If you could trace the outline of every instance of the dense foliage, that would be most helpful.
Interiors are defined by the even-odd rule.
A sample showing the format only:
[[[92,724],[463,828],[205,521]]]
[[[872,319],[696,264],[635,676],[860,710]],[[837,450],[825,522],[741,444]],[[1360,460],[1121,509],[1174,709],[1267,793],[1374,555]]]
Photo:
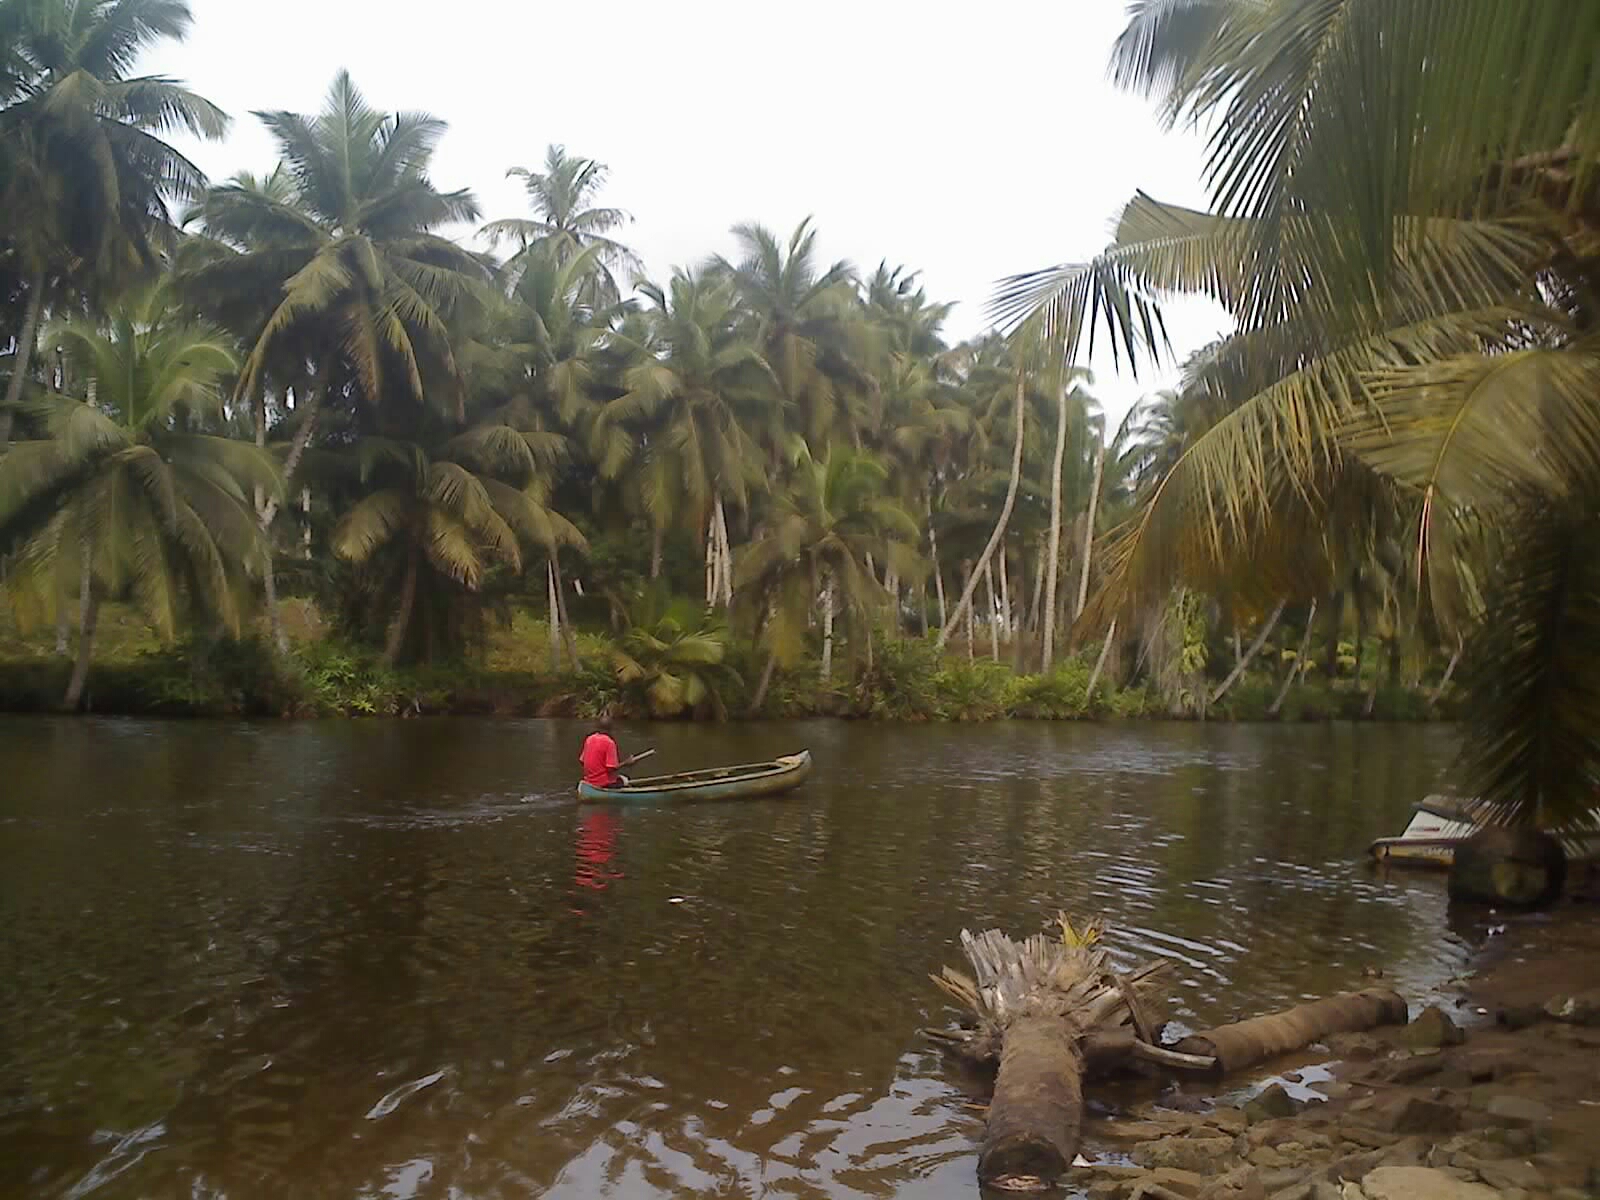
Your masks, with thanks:
[[[604,206],[605,166],[551,146],[537,168],[519,168],[530,211],[482,223],[478,250],[448,234],[484,217],[470,191],[437,185],[430,170],[445,125],[427,114],[378,112],[341,73],[319,113],[263,112],[280,160],[211,184],[162,139],[176,129],[220,135],[224,115],[166,78],[132,76],[136,58],[186,33],[190,13],[180,0],[0,0],[0,202],[14,218],[1,233],[0,559],[11,614],[66,659],[77,630],[70,680],[37,663],[0,702],[34,706],[60,681],[69,707],[83,700],[101,612],[138,612],[169,645],[139,657],[146,706],[169,711],[592,711],[611,704],[651,715],[828,712],[913,719],[1166,713],[1274,716],[1424,714],[1445,682],[1468,619],[1438,620],[1407,566],[1405,490],[1360,456],[1292,446],[1300,488],[1257,459],[1212,498],[1167,504],[1225,469],[1206,448],[1264,403],[1242,384],[1323,346],[1334,314],[1284,295],[1257,357],[1241,367],[1237,338],[1197,361],[1183,390],[1153,397],[1109,432],[1076,360],[1082,312],[1063,321],[1059,272],[1015,290],[1009,312],[1045,306],[1014,332],[950,347],[941,333],[950,307],[930,300],[906,268],[824,261],[809,221],[786,236],[752,223],[732,230],[737,252],[644,280],[620,209]],[[1211,280],[1227,299],[1264,303],[1224,253],[1247,236],[1224,222],[1136,201],[1123,230],[1211,240],[1150,287]],[[1530,250],[1522,239],[1470,231],[1423,261],[1482,252],[1449,286],[1502,283]],[[1211,570],[1223,547],[1262,544],[1256,497],[1290,520],[1258,567]],[[1095,278],[1131,323],[1151,305],[1120,257]],[[1155,325],[1118,331],[1137,350]],[[1139,3],[1130,35],[1161,14]],[[1405,334],[1407,364],[1431,335]],[[1438,288],[1405,299],[1438,307]]]

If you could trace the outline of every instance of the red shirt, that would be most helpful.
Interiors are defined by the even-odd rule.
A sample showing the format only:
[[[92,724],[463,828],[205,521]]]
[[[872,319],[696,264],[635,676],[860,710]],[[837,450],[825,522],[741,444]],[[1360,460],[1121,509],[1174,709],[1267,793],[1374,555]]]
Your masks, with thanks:
[[[617,746],[612,737],[603,732],[596,731],[588,736],[584,743],[580,756],[583,772],[583,781],[595,787],[607,787],[617,782],[616,770],[620,764]]]

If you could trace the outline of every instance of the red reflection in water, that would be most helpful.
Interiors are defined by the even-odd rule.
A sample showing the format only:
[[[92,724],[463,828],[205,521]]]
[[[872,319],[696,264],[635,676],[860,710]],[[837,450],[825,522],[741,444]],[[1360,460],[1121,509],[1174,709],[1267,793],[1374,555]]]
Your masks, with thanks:
[[[579,824],[574,881],[575,887],[597,891],[604,891],[612,880],[623,878],[623,873],[612,869],[610,865],[614,856],[619,822],[615,816],[602,810],[594,810],[585,815]]]

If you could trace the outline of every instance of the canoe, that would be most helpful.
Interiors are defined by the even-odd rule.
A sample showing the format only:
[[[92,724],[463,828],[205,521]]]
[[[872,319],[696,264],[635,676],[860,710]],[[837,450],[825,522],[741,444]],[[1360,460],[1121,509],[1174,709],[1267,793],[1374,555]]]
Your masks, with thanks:
[[[1400,836],[1376,839],[1368,849],[1375,862],[1424,866],[1451,867],[1456,846],[1476,832],[1479,827],[1473,818],[1468,803],[1452,797],[1435,795],[1416,805],[1410,822]],[[1600,859],[1600,829],[1585,828],[1580,830],[1554,831],[1565,847],[1570,861],[1579,862]],[[1600,810],[1591,815],[1591,822],[1600,825]]]
[[[579,800],[589,802],[624,802],[706,800],[741,800],[777,795],[799,787],[812,774],[812,759],[808,749],[767,762],[708,769],[692,772],[631,779],[626,787],[602,788],[581,782],[578,786]]]

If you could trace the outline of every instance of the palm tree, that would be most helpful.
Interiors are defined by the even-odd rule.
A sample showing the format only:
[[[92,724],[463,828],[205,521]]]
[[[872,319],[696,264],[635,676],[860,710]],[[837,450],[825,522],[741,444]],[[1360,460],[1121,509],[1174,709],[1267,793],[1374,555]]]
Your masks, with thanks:
[[[618,683],[636,695],[653,718],[672,718],[704,708],[712,709],[719,718],[726,715],[721,688],[739,678],[725,662],[728,648],[727,630],[692,603],[667,601],[659,587],[649,589],[633,613],[629,627],[611,656]]]
[[[167,78],[129,75],[137,56],[153,45],[186,37],[191,20],[189,6],[179,0],[5,0],[0,5],[0,206],[8,215],[8,229],[0,240],[0,255],[25,300],[21,327],[12,329],[16,347],[0,414],[0,454],[5,450],[42,316],[53,289],[95,295],[153,267],[171,231],[167,203],[196,194],[205,182],[200,170],[162,138],[176,130],[212,139],[225,133],[228,118],[212,104]]]
[[[334,553],[359,567],[370,568],[374,592],[385,608],[393,603],[381,662],[393,666],[407,646],[424,569],[469,594],[479,591],[492,565],[521,571],[523,542],[541,546],[552,559],[561,546],[583,546],[583,538],[573,525],[547,505],[551,443],[492,418],[432,444],[368,437],[354,446],[355,465],[364,494],[342,517],[333,535]]]
[[[562,266],[586,251],[593,251],[595,266],[585,299],[598,307],[616,303],[621,295],[614,272],[625,269],[635,276],[642,274],[644,266],[632,251],[610,236],[633,219],[622,209],[592,205],[605,181],[609,168],[594,160],[569,154],[562,145],[548,145],[543,171],[512,167],[507,177],[522,179],[535,217],[496,220],[483,226],[480,233],[494,244],[511,239],[518,247],[507,268],[519,275],[531,254],[544,252]]]
[[[1593,609],[1592,576],[1551,567],[1591,556],[1600,539],[1591,498],[1600,491],[1600,352],[1593,338],[1599,211],[1592,185],[1600,154],[1593,136],[1600,110],[1591,50],[1600,34],[1600,8],[1552,8],[1532,0],[1421,0],[1398,8],[1381,0],[1344,0],[1312,7],[1286,0],[1150,0],[1135,7],[1112,62],[1119,79],[1156,95],[1167,118],[1216,122],[1210,146],[1214,215],[1135,198],[1123,212],[1115,244],[1099,257],[1007,281],[996,300],[1003,317],[1032,313],[1073,353],[1094,322],[1105,322],[1120,352],[1142,358],[1155,338],[1158,296],[1175,291],[1205,292],[1231,310],[1240,332],[1220,345],[1205,372],[1226,410],[1176,461],[1114,545],[1104,601],[1114,607],[1153,585],[1216,577],[1247,553],[1256,568],[1234,582],[1277,589],[1300,549],[1346,518],[1408,521],[1420,592],[1445,627],[1464,621],[1478,631],[1468,645],[1470,728],[1463,767],[1493,817],[1553,820],[1586,812],[1600,751],[1585,695],[1600,694],[1600,665],[1573,652],[1576,615]],[[1500,530],[1483,614],[1460,568],[1483,523]]]
[[[323,111],[314,118],[280,110],[258,114],[278,143],[287,179],[275,173],[267,187],[241,180],[210,190],[194,217],[209,240],[209,255],[189,272],[189,285],[198,295],[227,297],[254,290],[277,297],[259,329],[245,331],[255,342],[240,378],[239,393],[248,396],[277,351],[311,355],[317,381],[309,390],[303,428],[309,438],[318,407],[331,396],[345,396],[370,411],[393,399],[422,403],[435,392],[452,400],[458,421],[464,414],[465,396],[449,333],[451,321],[482,308],[489,274],[485,263],[433,231],[446,224],[474,219],[479,211],[470,191],[439,192],[428,178],[428,168],[445,123],[424,113],[385,114],[368,106],[346,71],[337,74]],[[426,377],[435,376],[440,386],[429,389]]]
[[[704,538],[708,605],[729,603],[732,598],[732,570],[726,505],[748,508],[751,490],[764,484],[773,449],[781,439],[780,409],[774,402],[774,372],[741,325],[741,314],[728,283],[679,271],[665,289],[646,283],[639,288],[648,301],[649,342],[639,347],[642,358],[622,376],[626,392],[607,406],[603,418],[608,427],[649,427],[650,434],[641,474],[647,512],[657,535],[684,519]]]
[[[759,709],[777,663],[795,656],[811,613],[820,607],[823,627],[822,676],[831,678],[835,615],[840,608],[859,621],[868,646],[872,613],[883,606],[884,595],[868,564],[875,555],[905,574],[916,566],[917,524],[884,492],[888,472],[874,457],[836,446],[825,460],[817,460],[802,446],[785,486],[778,490],[765,524],[742,550],[736,565],[736,586],[754,599],[768,660],[752,707]]]
[[[797,431],[814,447],[824,447],[835,435],[852,433],[856,415],[851,411],[853,398],[871,386],[861,360],[859,306],[853,291],[853,267],[841,260],[818,272],[815,247],[816,233],[807,218],[795,230],[785,247],[770,230],[756,224],[739,224],[732,229],[743,255],[736,263],[720,257],[712,264],[714,272],[729,278],[753,326],[753,337],[778,379],[782,397],[798,427]]]
[[[252,491],[276,489],[277,469],[254,445],[202,432],[222,419],[221,381],[238,367],[228,339],[220,331],[188,322],[179,314],[167,288],[157,285],[119,306],[106,329],[78,320],[50,334],[73,366],[74,377],[94,385],[92,403],[55,394],[38,399],[26,411],[45,436],[18,442],[0,464],[0,537],[17,542],[15,585],[60,571],[62,557],[76,561],[81,606],[77,658],[64,701],[68,709],[78,706],[87,677],[101,601],[131,597],[163,637],[175,637],[186,614],[214,616],[235,632],[240,628],[247,579],[263,571],[265,555],[252,504]]]

